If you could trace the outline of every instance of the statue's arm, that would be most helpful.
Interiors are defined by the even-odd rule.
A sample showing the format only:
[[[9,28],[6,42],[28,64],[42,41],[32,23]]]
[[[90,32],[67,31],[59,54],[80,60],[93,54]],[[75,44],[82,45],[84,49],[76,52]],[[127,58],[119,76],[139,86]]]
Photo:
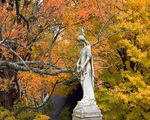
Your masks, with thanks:
[[[81,58],[79,56],[79,58],[76,65],[79,66]]]
[[[81,59],[79,56],[79,58],[76,65],[77,67],[77,72],[80,72],[81,71],[80,67],[80,63]]]
[[[86,53],[87,56],[85,61],[81,66],[82,69],[84,69],[87,64],[90,60],[92,56],[91,50],[91,46],[89,46],[91,45],[87,46]]]
[[[90,61],[91,57],[87,56],[86,60],[81,66],[81,67],[83,70],[89,61]]]

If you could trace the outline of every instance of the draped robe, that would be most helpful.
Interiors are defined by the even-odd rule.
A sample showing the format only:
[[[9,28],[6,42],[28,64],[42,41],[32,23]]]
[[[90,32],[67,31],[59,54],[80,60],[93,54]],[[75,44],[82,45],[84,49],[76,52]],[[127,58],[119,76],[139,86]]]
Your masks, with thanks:
[[[82,65],[80,66],[84,65],[84,64],[88,57],[90,58],[86,65],[84,67],[82,71],[81,72],[81,84],[83,91],[83,96],[82,100],[89,100],[87,101],[95,100],[94,93],[94,75],[93,62],[91,50],[91,46],[90,45],[86,45],[81,51],[80,54],[79,62],[79,66]]]

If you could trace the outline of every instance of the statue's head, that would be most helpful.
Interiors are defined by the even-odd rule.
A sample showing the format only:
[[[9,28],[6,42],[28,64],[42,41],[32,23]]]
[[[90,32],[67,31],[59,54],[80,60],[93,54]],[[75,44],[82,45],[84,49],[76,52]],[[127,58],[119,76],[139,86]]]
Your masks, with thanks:
[[[79,35],[77,38],[77,40],[81,42],[87,44],[85,45],[89,45],[89,43],[85,38],[83,35]]]

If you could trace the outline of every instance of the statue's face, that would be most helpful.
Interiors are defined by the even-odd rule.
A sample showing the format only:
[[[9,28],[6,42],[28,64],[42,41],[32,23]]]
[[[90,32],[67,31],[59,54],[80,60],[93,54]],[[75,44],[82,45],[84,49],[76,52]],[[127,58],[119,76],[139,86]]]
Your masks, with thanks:
[[[83,46],[84,45],[84,41],[82,40],[78,40],[78,44],[79,46]]]
[[[84,46],[85,44],[85,39],[83,35],[79,35],[77,38],[77,42],[78,41],[80,46]]]

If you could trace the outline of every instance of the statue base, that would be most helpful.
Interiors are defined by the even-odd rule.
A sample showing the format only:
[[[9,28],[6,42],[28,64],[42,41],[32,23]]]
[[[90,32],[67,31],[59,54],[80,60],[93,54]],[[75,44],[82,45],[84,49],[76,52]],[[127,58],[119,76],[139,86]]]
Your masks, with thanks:
[[[72,120],[102,120],[102,115],[100,110],[96,104],[96,102],[91,102],[79,101],[76,107],[74,108],[72,116]]]

